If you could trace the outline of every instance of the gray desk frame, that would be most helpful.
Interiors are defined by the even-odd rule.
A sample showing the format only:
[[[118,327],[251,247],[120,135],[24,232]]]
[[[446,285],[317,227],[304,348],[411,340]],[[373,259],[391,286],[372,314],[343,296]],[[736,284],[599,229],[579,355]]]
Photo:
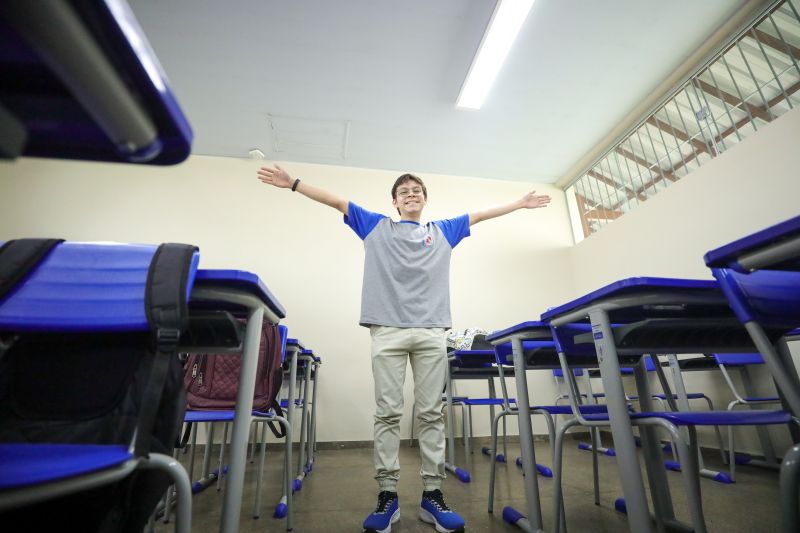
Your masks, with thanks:
[[[234,533],[239,530],[245,469],[252,416],[253,400],[262,324],[264,316],[273,324],[279,323],[279,318],[263,301],[247,291],[224,287],[213,287],[211,283],[207,285],[195,287],[192,292],[190,301],[195,302],[218,303],[223,302],[239,305],[247,309],[247,322],[242,354],[242,360],[230,448],[230,458],[220,524],[220,533]]]

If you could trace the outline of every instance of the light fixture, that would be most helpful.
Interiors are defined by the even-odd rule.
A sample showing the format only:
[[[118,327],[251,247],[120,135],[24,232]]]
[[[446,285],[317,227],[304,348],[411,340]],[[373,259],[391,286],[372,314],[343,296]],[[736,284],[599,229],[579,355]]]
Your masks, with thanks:
[[[456,105],[457,107],[479,109],[483,103],[497,75],[535,0],[498,0],[490,21],[460,92]]]

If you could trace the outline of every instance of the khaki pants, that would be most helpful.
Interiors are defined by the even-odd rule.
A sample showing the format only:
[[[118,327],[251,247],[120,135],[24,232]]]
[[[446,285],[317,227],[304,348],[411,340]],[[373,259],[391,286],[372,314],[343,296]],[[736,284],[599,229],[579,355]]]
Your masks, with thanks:
[[[373,325],[370,329],[372,338],[372,364],[375,387],[376,412],[374,426],[374,460],[377,480],[381,490],[396,491],[399,475],[399,461],[398,456],[400,440],[399,424],[403,408],[403,388],[406,370],[406,361],[410,360],[414,381],[414,390],[416,414],[419,424],[418,436],[421,459],[420,473],[425,491],[440,488],[445,475],[445,447],[444,420],[442,412],[442,394],[446,377],[446,342],[443,328],[399,328]]]

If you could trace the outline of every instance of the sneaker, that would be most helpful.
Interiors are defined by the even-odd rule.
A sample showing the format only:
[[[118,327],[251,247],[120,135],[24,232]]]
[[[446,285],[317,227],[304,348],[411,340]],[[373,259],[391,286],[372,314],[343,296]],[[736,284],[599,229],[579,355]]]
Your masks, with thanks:
[[[433,524],[439,533],[463,533],[466,522],[455,512],[448,507],[444,500],[441,490],[437,489],[432,491],[424,491],[423,494],[420,509],[420,519],[427,523]]]
[[[392,524],[397,522],[400,518],[399,502],[396,492],[384,491],[380,491],[378,498],[378,503],[374,512],[369,515],[363,524],[363,531],[366,533],[390,533]]]

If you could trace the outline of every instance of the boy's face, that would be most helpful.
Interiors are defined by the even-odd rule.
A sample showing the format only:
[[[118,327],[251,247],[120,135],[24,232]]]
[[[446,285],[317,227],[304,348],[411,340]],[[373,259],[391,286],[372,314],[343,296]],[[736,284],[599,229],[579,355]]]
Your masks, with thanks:
[[[396,195],[393,201],[393,206],[399,210],[401,217],[415,214],[419,215],[427,203],[422,186],[414,180],[407,180],[399,185],[396,191]]]

